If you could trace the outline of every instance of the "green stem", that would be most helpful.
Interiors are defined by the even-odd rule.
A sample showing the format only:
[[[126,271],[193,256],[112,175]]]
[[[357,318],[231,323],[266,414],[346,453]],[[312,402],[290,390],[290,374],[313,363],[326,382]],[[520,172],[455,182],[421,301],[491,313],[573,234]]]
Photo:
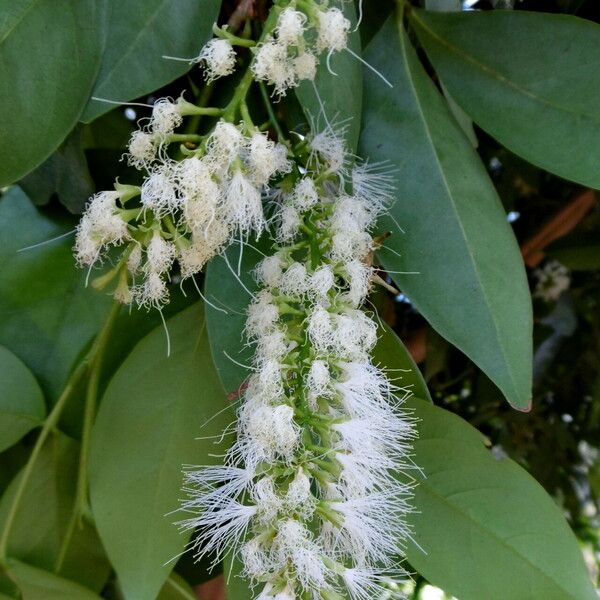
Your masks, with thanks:
[[[218,27],[217,25],[213,25],[213,31],[214,35],[220,38],[229,41],[233,45],[243,47],[252,47],[256,45],[255,41],[251,39],[242,38],[230,33],[226,29]]]
[[[273,108],[265,83],[261,81],[259,83],[259,87],[264,104],[270,119],[272,125],[276,132],[278,137],[278,141],[283,142],[287,141]]]
[[[250,114],[248,106],[245,100],[240,103],[240,112],[243,120],[249,132],[254,130],[255,126]]]
[[[196,596],[191,595],[187,589],[181,585],[176,581],[172,575],[166,580],[166,583],[170,585],[180,596],[186,600],[197,600]]]
[[[167,142],[171,143],[176,142],[186,142],[199,143],[204,139],[203,136],[196,134],[181,133],[179,134],[171,133],[167,138]]]
[[[242,103],[245,101],[250,88],[254,80],[254,76],[251,68],[252,60],[238,85],[235,93],[231,100],[223,112],[223,119],[233,123]],[[273,30],[277,23],[279,15],[282,9],[275,4],[271,9],[258,42],[251,45],[257,45],[264,41]]]
[[[90,373],[87,388],[78,470],[76,493],[72,513],[55,564],[54,570],[57,574],[63,566],[74,532],[75,527],[80,520],[84,510],[87,497],[89,452],[92,428],[96,412],[97,399],[104,354],[121,307],[119,303],[115,302],[112,307],[102,329],[95,340],[91,353]]]
[[[88,358],[86,356],[71,375],[67,382],[63,391],[45,421],[32,451],[26,464],[9,508],[2,533],[0,537],[0,564],[6,565],[8,542],[23,495],[31,477],[35,465],[45,441],[50,433],[56,426],[67,401],[87,371],[89,366]]]
[[[249,66],[239,83],[235,93],[231,100],[225,109],[223,115],[223,120],[230,122],[234,122],[239,109],[240,105],[245,99],[253,81],[253,74],[251,69]]]
[[[182,110],[181,114],[184,116],[211,116],[218,117],[223,114],[223,109],[215,107],[208,107],[200,106],[187,102],[182,105]]]

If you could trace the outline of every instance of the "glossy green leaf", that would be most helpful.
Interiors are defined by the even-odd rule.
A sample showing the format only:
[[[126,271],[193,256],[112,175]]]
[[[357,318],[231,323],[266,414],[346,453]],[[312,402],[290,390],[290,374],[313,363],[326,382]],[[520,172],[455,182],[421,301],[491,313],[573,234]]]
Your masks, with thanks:
[[[146,0],[142,3],[132,0],[110,0],[111,13],[106,46],[99,75],[91,96],[109,100],[125,102],[151,92],[169,83],[190,70],[190,63],[164,59],[163,55],[184,58],[195,58],[203,45],[209,38],[221,4],[220,0]],[[86,123],[111,109],[115,106],[91,99],[82,118]]]
[[[79,450],[79,445],[63,434],[58,433],[49,437],[42,449],[19,507],[9,540],[8,555],[41,569],[54,570],[74,506]],[[63,566],[58,575],[73,580],[93,590],[99,591],[107,580],[110,568],[95,530],[84,520],[82,526],[76,528],[67,552]],[[22,472],[20,472],[10,484],[0,502],[0,530],[2,530]]]
[[[597,597],[588,576],[578,544],[561,511],[554,501],[528,473],[509,459],[498,460],[483,446],[479,432],[457,416],[422,401],[412,400],[420,434],[414,443],[414,462],[424,471],[416,488],[413,504],[417,509],[410,518],[415,540],[407,546],[407,557],[412,567],[432,583],[463,600],[592,600]]]
[[[19,188],[14,187],[0,198],[0,263],[3,267],[0,273],[0,342],[20,358],[32,371],[49,397],[53,399],[59,394],[64,383],[82,349],[90,342],[108,312],[111,302],[109,297],[85,286],[86,272],[75,267],[71,249],[73,243],[71,235],[59,240],[52,240],[74,229],[74,222],[56,222],[39,212]],[[50,243],[26,250],[29,246],[49,241]]]
[[[169,514],[180,506],[183,464],[206,464],[219,460],[209,455],[219,454],[220,448],[210,436],[218,436],[230,421],[225,396],[211,361],[202,312],[197,304],[167,321],[171,342],[171,355],[167,357],[165,333],[162,327],[155,329],[137,345],[121,366],[110,383],[103,398],[93,432],[90,468],[92,508],[99,533],[120,581],[127,600],[154,600],[174,565],[173,559],[183,550],[189,536],[180,533],[173,522],[185,518],[184,514]]]
[[[532,163],[566,178],[596,188],[600,188],[600,173],[597,166],[600,161],[600,70],[591,67],[590,58],[600,54],[600,28],[597,24],[571,16],[515,11],[490,11],[440,14],[415,10],[411,22],[438,74],[454,99],[473,120],[505,146]]]
[[[0,573],[0,600],[14,600],[19,598],[19,591],[16,585],[13,580],[9,578],[8,573],[3,569]]]
[[[40,424],[45,415],[45,406],[42,392],[32,373],[15,355],[4,347],[0,346],[0,452],[11,446],[29,431]]]
[[[435,329],[474,360],[500,388],[513,406],[527,410],[531,397],[532,314],[530,296],[521,256],[498,197],[483,165],[450,113],[446,103],[424,71],[401,26],[391,19],[368,47],[366,59],[393,81],[394,89],[388,89],[373,75],[366,74],[366,94],[360,155],[373,161],[388,161],[395,179],[397,198],[391,209],[391,216],[382,218],[381,227],[394,232],[379,253],[380,258],[398,285]],[[406,232],[400,233],[398,223]]]
[[[0,106],[5,117],[0,122],[0,138],[3,142],[0,156],[0,187],[16,181],[41,163],[56,150],[76,123],[87,102],[100,64],[106,17],[106,0],[15,0],[3,3],[0,28]]]
[[[8,565],[8,570],[12,578],[16,581],[21,592],[23,600],[101,600],[99,596],[74,582],[60,577],[53,573],[36,568],[16,560],[10,559]]]
[[[322,53],[314,83],[306,81],[301,83],[295,91],[309,122],[313,121],[317,128],[325,128],[328,122],[334,126],[338,123],[345,127],[345,138],[350,149],[356,148],[360,131],[360,117],[362,110],[362,66],[358,59],[345,50],[332,55],[329,62],[331,71],[327,67],[327,52]],[[357,18],[354,3],[335,0],[330,5],[340,7],[354,26]],[[361,55],[359,31],[353,31],[349,36],[349,47],[355,54]],[[326,118],[322,115],[324,109]]]

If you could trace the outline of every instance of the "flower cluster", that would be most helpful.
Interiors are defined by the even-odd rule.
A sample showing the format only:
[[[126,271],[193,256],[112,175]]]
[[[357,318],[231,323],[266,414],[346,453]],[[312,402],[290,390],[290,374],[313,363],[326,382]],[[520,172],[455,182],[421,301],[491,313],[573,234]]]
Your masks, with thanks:
[[[268,36],[257,48],[252,69],[257,80],[264,81],[273,86],[275,94],[280,96],[303,80],[315,80],[318,58],[323,51],[327,51],[329,55],[347,48],[347,39],[351,23],[338,8],[321,9],[315,2],[307,6],[307,13],[287,6],[280,14],[273,35]]]
[[[187,471],[188,510],[199,513],[181,525],[198,531],[192,545],[198,558],[212,553],[218,561],[229,549],[240,555],[246,577],[262,588],[257,598],[287,600],[299,598],[340,599],[346,590],[354,600],[378,598],[386,588],[386,579],[408,533],[403,516],[409,509],[410,487],[399,480],[399,473],[410,467],[410,442],[414,434],[411,420],[401,411],[397,390],[370,358],[377,339],[377,325],[362,308],[374,273],[366,258],[374,246],[369,231],[390,195],[389,181],[367,165],[354,166],[349,173],[341,140],[331,131],[310,138],[307,164],[299,172],[294,187],[279,200],[277,250],[258,264],[255,275],[262,288],[248,309],[246,336],[257,345],[253,368],[238,414],[237,437],[222,466]],[[352,190],[347,193],[342,182],[352,180]],[[323,144],[324,135],[332,144]]]
[[[181,161],[172,160],[166,153],[169,137],[181,122],[182,113],[191,111],[186,102],[163,100],[156,102],[147,131],[139,130],[132,135],[128,158],[131,164],[145,169],[146,177],[140,187],[116,185],[114,191],[101,192],[92,197],[77,228],[75,252],[78,263],[91,268],[105,258],[111,246],[125,246],[117,265],[109,275],[120,274],[115,296],[120,302],[159,307],[168,300],[167,279],[174,261],[178,261],[182,279],[188,278],[199,272],[210,258],[219,252],[234,238],[246,237],[251,231],[258,234],[264,229],[266,221],[263,209],[263,195],[270,179],[291,169],[286,146],[274,143],[265,134],[220,120],[210,135]],[[102,286],[108,280],[100,277]]]
[[[264,39],[254,49],[255,55],[252,64],[252,71],[256,80],[266,82],[274,87],[274,93],[278,96],[284,95],[288,89],[296,86],[303,80],[315,80],[320,54],[326,50],[328,62],[331,55],[348,47],[348,34],[352,25],[339,8],[327,8],[322,4],[313,0],[308,0],[296,8],[289,6],[283,9],[277,8],[272,14],[278,18],[274,26],[266,28]],[[197,58],[190,61],[203,64],[207,81],[231,74],[235,68],[235,45],[249,45],[246,40],[238,38],[227,31],[217,29],[216,32],[223,37],[210,40],[203,48]]]

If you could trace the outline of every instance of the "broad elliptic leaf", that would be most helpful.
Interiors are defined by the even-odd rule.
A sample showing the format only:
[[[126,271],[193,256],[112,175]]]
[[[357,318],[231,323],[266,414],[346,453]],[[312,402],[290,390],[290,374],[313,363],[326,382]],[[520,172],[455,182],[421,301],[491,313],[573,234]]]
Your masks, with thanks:
[[[0,345],[0,452],[10,447],[29,431],[41,423],[45,415],[45,408],[43,395],[35,378],[31,372],[14,354]]]
[[[74,505],[79,454],[79,444],[61,433],[55,433],[47,440],[37,460],[30,479],[19,505],[9,539],[8,555],[41,569],[53,570],[60,553]],[[110,568],[96,531],[87,521],[83,520],[81,527],[76,527],[60,571],[57,575],[74,580],[92,590],[100,591],[109,576]],[[9,485],[0,502],[0,532],[2,530],[18,484],[22,476],[22,470]]]
[[[479,432],[457,416],[423,401],[412,400],[419,434],[414,443],[413,461],[423,472],[414,471],[418,481],[412,503],[415,509],[409,520],[413,530],[413,540],[407,545],[407,558],[411,565],[429,581],[462,600],[593,600],[597,597],[587,573],[578,543],[557,504],[526,471],[509,459],[497,459],[484,446]]]
[[[3,142],[0,156],[0,187],[16,181],[40,164],[56,150],[77,122],[87,102],[99,67],[105,30],[106,0],[15,0],[2,2],[0,23],[0,107],[4,117],[0,121],[0,138]]]
[[[593,67],[593,58],[600,54],[600,27],[596,24],[573,16],[513,11],[484,11],[442,14],[416,10],[411,12],[411,22],[433,65],[452,97],[474,121],[509,149],[529,161],[562,177],[600,189],[600,71]]]
[[[20,358],[32,371],[51,400],[56,398],[82,349],[89,343],[107,315],[111,302],[108,296],[85,286],[86,271],[76,268],[71,249],[73,242],[72,234],[60,239],[56,238],[74,230],[74,222],[57,222],[40,213],[18,187],[14,187],[0,198],[0,316],[0,342]],[[37,244],[43,245],[26,249]]]
[[[190,64],[184,61],[166,60],[163,56],[194,58],[211,35],[212,25],[216,22],[221,0],[145,0],[141,3],[136,0],[109,0],[111,12],[106,45],[101,67],[92,95],[107,100],[125,102],[151,92],[169,83],[190,70]],[[81,120],[89,122],[115,106],[91,99]]]
[[[163,326],[155,329],[136,346],[116,373],[105,392],[93,431],[90,467],[92,509],[100,536],[117,574],[127,600],[154,600],[175,564],[174,560],[183,550],[189,536],[179,532],[174,522],[185,519],[189,514],[172,512],[180,507],[183,465],[204,465],[219,460],[214,457],[224,450],[216,443],[225,426],[231,421],[224,392],[212,363],[201,309],[197,304],[167,321],[172,353],[168,357]]]
[[[471,142],[474,147],[477,147],[478,141],[473,127],[473,123],[469,116],[459,107],[442,84],[441,88],[451,112],[460,126]],[[462,4],[461,0],[425,0],[425,9],[432,11],[444,12],[457,11],[462,11]]]
[[[322,53],[314,82],[304,81],[295,91],[308,120],[313,123],[317,130],[326,128],[329,123],[336,130],[345,128],[345,139],[349,148],[353,153],[356,148],[360,131],[360,116],[362,112],[362,66],[359,60],[347,50],[332,54],[328,64],[326,51]],[[352,31],[349,35],[348,48],[358,56],[361,52],[360,36],[355,27],[357,18],[354,3],[341,0],[333,0],[330,4],[341,8],[352,24]]]
[[[483,165],[449,111],[446,103],[424,71],[400,23],[390,19],[369,46],[365,59],[392,80],[394,88],[390,89],[365,70],[366,95],[360,155],[372,161],[388,161],[395,180],[396,200],[390,211],[391,215],[382,219],[381,227],[394,232],[380,251],[380,258],[402,290],[437,331],[468,355],[498,386],[513,406],[527,410],[531,399],[532,318],[530,297],[524,268],[517,244],[497,195]]]
[[[23,600],[101,600],[99,596],[82,586],[70,580],[60,577],[55,574],[29,565],[13,559],[8,560],[8,572],[17,584],[22,594]]]

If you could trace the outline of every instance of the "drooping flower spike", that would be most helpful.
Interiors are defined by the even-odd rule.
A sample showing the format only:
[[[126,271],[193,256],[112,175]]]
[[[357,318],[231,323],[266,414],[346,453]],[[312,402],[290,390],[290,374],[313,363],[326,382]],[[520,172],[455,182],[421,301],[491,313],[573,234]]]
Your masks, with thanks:
[[[260,287],[248,309],[245,334],[255,350],[250,377],[238,409],[235,439],[221,466],[185,470],[186,513],[194,513],[179,526],[196,531],[190,548],[198,559],[210,555],[217,562],[230,552],[238,558],[258,600],[333,600],[393,597],[389,579],[404,575],[396,562],[410,533],[405,518],[410,509],[411,486],[403,473],[413,467],[410,456],[415,427],[401,405],[409,391],[396,387],[372,358],[379,327],[363,306],[376,276],[369,259],[374,249],[371,230],[394,196],[391,181],[380,166],[363,163],[347,152],[341,131],[330,124],[294,142],[275,141],[254,124],[245,99],[253,80],[271,85],[277,97],[305,79],[314,79],[318,61],[346,48],[351,25],[340,10],[314,0],[276,0],[259,42],[239,38],[226,29],[215,28],[216,35],[193,61],[202,64],[208,81],[230,74],[237,64],[236,46],[250,48],[249,67],[225,109],[198,107],[181,98],[157,100],[147,123],[132,135],[126,159],[145,175],[141,186],[115,185],[114,191],[101,192],[91,199],[78,228],[75,248],[78,264],[90,268],[109,259],[117,264],[95,282],[101,288],[116,278],[115,297],[122,302],[160,308],[169,299],[168,282],[175,268],[184,280],[193,276],[234,240],[244,240],[270,229],[274,250],[257,265],[254,275]],[[185,116],[216,118],[207,134],[180,133]],[[172,144],[180,145],[177,159]]]
[[[237,439],[227,454],[224,467],[187,472],[187,509],[198,513],[180,526],[197,530],[192,549],[199,558],[212,553],[217,562],[230,550],[240,557],[246,575],[259,589],[257,598],[342,598],[345,592],[353,599],[376,598],[387,590],[387,571],[396,568],[395,562],[409,533],[404,517],[410,510],[410,486],[400,480],[399,473],[411,468],[410,447],[414,432],[412,421],[402,410],[402,395],[371,360],[377,324],[361,309],[371,286],[372,268],[365,260],[373,245],[369,232],[391,192],[388,179],[377,170],[361,164],[353,168],[351,189],[343,188],[340,171],[348,162],[344,156],[332,166],[330,147],[320,146],[319,133],[306,140],[308,163],[297,165],[295,186],[279,196],[279,245],[256,268],[255,276],[262,288],[249,308],[246,334],[256,345],[254,369],[238,412]],[[295,227],[289,227],[288,210],[296,211]],[[344,142],[336,137],[337,148]]]

